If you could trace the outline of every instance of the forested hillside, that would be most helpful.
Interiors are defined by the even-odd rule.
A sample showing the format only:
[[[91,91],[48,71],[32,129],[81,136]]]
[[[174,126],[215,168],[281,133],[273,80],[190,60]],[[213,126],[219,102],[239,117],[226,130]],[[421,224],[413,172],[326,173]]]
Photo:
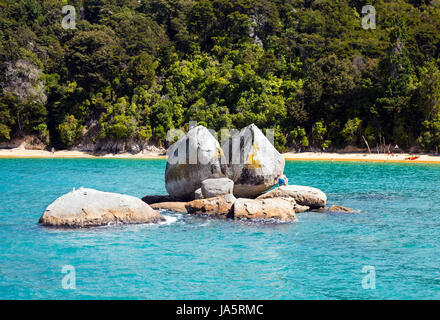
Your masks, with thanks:
[[[261,128],[276,128],[276,145],[279,150],[302,149],[342,148],[348,145],[365,146],[366,140],[372,148],[385,142],[405,148],[417,146],[426,151],[435,150],[440,146],[440,1],[260,0],[0,0],[0,58],[1,62],[0,141],[6,141],[25,135],[35,135],[49,147],[69,148],[86,143],[134,141],[166,146],[166,132],[173,128],[186,128],[191,119],[213,129],[241,127],[254,123]],[[62,29],[62,7],[67,4],[75,6],[77,14],[76,29]],[[376,30],[364,30],[361,25],[363,5],[373,5],[376,10]]]

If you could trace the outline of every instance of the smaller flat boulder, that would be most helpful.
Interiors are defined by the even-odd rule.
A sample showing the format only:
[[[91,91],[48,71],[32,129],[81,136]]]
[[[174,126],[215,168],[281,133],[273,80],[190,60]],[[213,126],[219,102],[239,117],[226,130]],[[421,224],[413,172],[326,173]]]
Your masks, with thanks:
[[[324,192],[316,188],[306,186],[292,185],[288,185],[286,186],[282,186],[269,191],[258,197],[257,199],[283,198],[293,198],[298,205],[311,207],[309,208],[313,209],[317,209],[325,207],[327,197]]]
[[[206,199],[233,193],[234,183],[231,179],[227,178],[213,178],[202,181],[201,187],[201,191],[204,199],[205,198]]]
[[[187,212],[190,214],[211,216],[221,218],[226,218],[230,217],[232,207],[236,199],[231,193],[226,195],[205,199],[201,199],[192,201],[187,203],[186,206]]]
[[[234,219],[238,220],[241,219],[262,220],[273,219],[285,222],[295,221],[296,217],[294,209],[294,203],[287,199],[278,198],[268,199],[254,199],[240,198],[235,201],[233,208]]]
[[[112,223],[125,223],[129,224],[150,223],[157,223],[165,220],[158,212],[154,210],[147,204],[141,200],[132,196],[106,192],[99,191],[92,189],[80,188],[62,196],[49,205],[41,217],[39,223],[45,226],[66,227],[89,227],[106,225]]]
[[[328,210],[329,212],[333,212],[350,213],[354,213],[355,211],[354,209],[337,205],[332,205]]]
[[[186,207],[185,207],[187,203],[185,202],[163,202],[159,203],[150,204],[151,208],[158,210],[165,210],[174,212],[185,213],[187,212]]]

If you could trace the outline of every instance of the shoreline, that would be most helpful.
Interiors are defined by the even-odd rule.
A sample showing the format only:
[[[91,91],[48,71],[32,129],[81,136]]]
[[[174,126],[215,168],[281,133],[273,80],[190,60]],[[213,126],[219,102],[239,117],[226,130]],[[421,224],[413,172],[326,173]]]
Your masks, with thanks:
[[[436,156],[424,154],[420,155],[420,158],[416,160],[404,160],[410,156],[409,154],[396,154],[392,155],[382,154],[356,153],[334,153],[312,152],[305,152],[301,153],[282,153],[286,161],[325,161],[364,162],[374,162],[397,163],[440,163],[440,156]],[[168,156],[151,152],[147,153],[129,154],[131,153],[98,155],[81,151],[67,150],[55,151],[52,155],[52,152],[44,150],[29,150],[21,148],[13,149],[0,149],[0,159],[22,159],[43,158],[66,159],[84,158],[107,159],[166,159]]]
[[[323,161],[346,162],[366,162],[399,163],[407,163],[412,164],[421,163],[440,164],[440,156],[436,156],[425,154],[417,154],[420,158],[413,160],[406,160],[406,158],[413,156],[407,153],[388,155],[389,154],[359,153],[331,153],[309,152],[305,152],[301,153],[283,153],[285,160],[292,161]]]
[[[72,150],[63,150],[52,152],[45,150],[31,150],[19,148],[13,149],[0,149],[0,159],[30,159],[34,158],[38,159],[40,158],[47,159],[45,158],[62,159],[74,159],[76,158],[81,159],[81,158],[100,159],[166,159],[166,156],[151,152],[147,153],[143,153],[133,154],[129,153],[115,154],[105,154],[101,155],[88,152]]]

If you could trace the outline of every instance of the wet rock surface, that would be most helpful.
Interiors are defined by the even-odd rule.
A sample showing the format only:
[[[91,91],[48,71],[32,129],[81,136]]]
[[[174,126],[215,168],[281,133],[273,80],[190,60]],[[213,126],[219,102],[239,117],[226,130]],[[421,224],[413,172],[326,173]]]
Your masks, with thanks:
[[[337,205],[332,205],[328,210],[329,212],[333,212],[350,213],[354,213],[355,211],[354,209]]]
[[[165,210],[175,212],[185,213],[187,212],[186,207],[187,202],[163,202],[159,203],[150,204],[151,208],[158,210]]]
[[[188,214],[204,215],[213,217],[224,218],[232,218],[232,213],[231,209],[236,200],[236,198],[231,194],[227,194],[229,195],[220,196],[212,198],[196,200],[187,203],[186,207]]]
[[[179,199],[175,197],[168,195],[147,195],[142,198],[142,199],[145,203],[150,204],[165,202],[174,202],[179,201]]]
[[[294,204],[288,200],[279,198],[275,199],[252,199],[240,198],[235,201],[233,208],[234,219],[241,219],[262,220],[273,219],[285,222],[295,221],[296,217],[294,209]]]

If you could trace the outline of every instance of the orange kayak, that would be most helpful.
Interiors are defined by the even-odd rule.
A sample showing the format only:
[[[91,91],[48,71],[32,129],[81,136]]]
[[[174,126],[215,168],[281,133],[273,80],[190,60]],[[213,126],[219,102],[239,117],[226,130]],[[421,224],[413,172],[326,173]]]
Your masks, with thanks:
[[[405,158],[405,160],[416,160],[420,158],[420,156],[415,156],[411,157]]]

